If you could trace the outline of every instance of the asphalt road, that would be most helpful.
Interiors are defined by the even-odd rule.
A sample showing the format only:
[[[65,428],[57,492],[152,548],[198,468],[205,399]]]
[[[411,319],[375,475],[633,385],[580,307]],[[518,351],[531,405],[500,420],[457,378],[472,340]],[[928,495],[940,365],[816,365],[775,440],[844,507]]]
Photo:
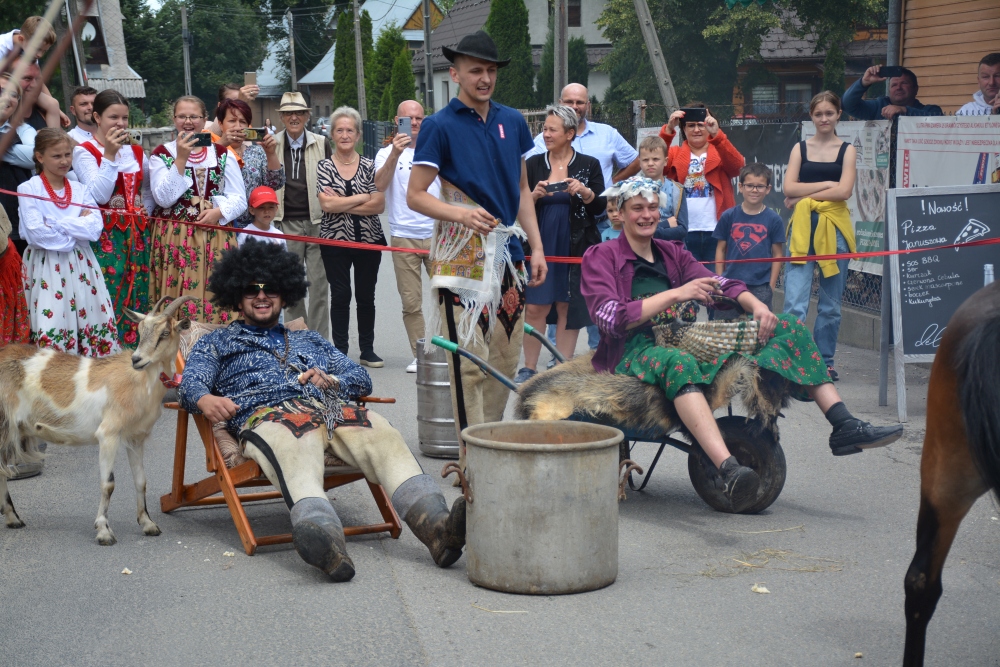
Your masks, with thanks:
[[[680,451],[666,451],[648,487],[620,504],[620,572],[616,583],[600,591],[570,596],[533,597],[503,594],[476,587],[466,579],[464,558],[447,571],[436,568],[423,547],[406,528],[398,541],[383,536],[348,539],[358,575],[348,584],[332,584],[298,558],[291,546],[265,548],[247,558],[225,508],[160,513],[158,498],[169,490],[176,415],[163,413],[145,449],[151,516],[164,531],[160,537],[143,537],[134,519],[134,496],[124,452],[116,462],[118,486],[108,514],[119,544],[99,547],[92,526],[99,495],[97,449],[52,447],[42,476],[10,484],[11,495],[27,527],[17,531],[0,527],[0,664],[7,665],[666,665],[893,665],[901,661],[904,632],[902,579],[913,552],[927,369],[908,368],[910,422],[904,439],[887,448],[835,460],[827,448],[828,426],[814,405],[794,404],[780,425],[788,463],[788,479],[781,497],[760,516],[732,516],[711,511],[693,492]],[[964,522],[944,573],[944,595],[928,634],[928,665],[999,665],[1000,514],[992,500],[982,498]],[[390,259],[385,257],[378,287],[377,350],[387,367],[372,371],[376,394],[397,396],[398,404],[378,408],[399,429],[427,472],[436,473],[445,462],[418,456],[414,376],[402,371],[409,361]],[[877,406],[877,354],[844,347],[839,351],[840,391],[855,414],[879,423],[893,422],[896,410]],[[331,493],[345,523],[378,517],[366,487],[356,484]],[[249,514],[262,533],[288,530],[287,511],[279,501],[255,506]],[[189,480],[205,476],[202,449],[192,428],[187,468]],[[655,451],[641,444],[635,458],[647,465]],[[441,481],[446,497],[457,497],[456,489]],[[751,592],[754,583],[767,587],[769,594]]]

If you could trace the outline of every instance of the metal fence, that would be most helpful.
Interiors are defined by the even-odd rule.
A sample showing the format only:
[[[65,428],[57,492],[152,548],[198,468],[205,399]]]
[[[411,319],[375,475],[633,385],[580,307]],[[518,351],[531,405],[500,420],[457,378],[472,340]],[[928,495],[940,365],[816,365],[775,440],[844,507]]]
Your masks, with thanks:
[[[362,154],[368,158],[374,160],[377,153],[386,143],[386,139],[394,134],[395,126],[393,122],[389,121],[384,121],[364,120],[362,130],[363,138]]]

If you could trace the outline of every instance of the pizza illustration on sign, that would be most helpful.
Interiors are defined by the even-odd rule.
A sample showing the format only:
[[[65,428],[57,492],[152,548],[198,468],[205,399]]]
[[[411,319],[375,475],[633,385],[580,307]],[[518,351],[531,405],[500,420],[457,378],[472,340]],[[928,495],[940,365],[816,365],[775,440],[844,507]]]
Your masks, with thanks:
[[[990,228],[984,223],[974,219],[970,219],[969,221],[961,231],[954,241],[955,244],[963,243],[967,243],[983,237],[990,232]],[[957,253],[959,248],[955,248]]]

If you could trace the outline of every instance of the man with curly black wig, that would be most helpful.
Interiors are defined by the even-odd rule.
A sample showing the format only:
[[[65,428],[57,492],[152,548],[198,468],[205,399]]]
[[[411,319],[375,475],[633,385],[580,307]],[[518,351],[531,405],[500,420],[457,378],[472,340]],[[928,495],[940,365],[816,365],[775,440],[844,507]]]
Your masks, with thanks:
[[[304,561],[323,570],[334,581],[347,581],[355,575],[354,566],[347,553],[343,527],[323,488],[324,456],[330,456],[362,471],[368,481],[384,486],[396,510],[442,568],[458,560],[465,542],[465,503],[461,496],[450,510],[436,482],[421,469],[398,431],[377,413],[347,402],[370,393],[372,385],[367,372],[314,331],[290,331],[278,321],[282,309],[304,299],[308,285],[300,258],[279,246],[250,239],[241,247],[225,252],[210,276],[208,286],[216,306],[242,314],[242,320],[204,335],[190,351],[178,394],[184,409],[204,414],[213,424],[220,422],[245,445],[244,455],[256,461],[274,486],[280,489],[290,510],[294,546]]]

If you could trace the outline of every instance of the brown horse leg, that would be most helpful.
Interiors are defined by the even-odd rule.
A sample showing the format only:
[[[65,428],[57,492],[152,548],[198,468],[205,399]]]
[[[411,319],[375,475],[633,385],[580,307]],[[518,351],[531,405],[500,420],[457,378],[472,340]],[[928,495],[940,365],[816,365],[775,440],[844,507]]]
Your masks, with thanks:
[[[961,521],[978,498],[988,490],[976,468],[966,442],[958,389],[958,379],[952,369],[949,350],[939,352],[932,371],[927,403],[928,407],[927,427],[921,461],[921,500],[917,526],[917,549],[904,581],[907,630],[903,664],[907,667],[921,667],[923,663],[927,627],[942,593],[941,571]]]

